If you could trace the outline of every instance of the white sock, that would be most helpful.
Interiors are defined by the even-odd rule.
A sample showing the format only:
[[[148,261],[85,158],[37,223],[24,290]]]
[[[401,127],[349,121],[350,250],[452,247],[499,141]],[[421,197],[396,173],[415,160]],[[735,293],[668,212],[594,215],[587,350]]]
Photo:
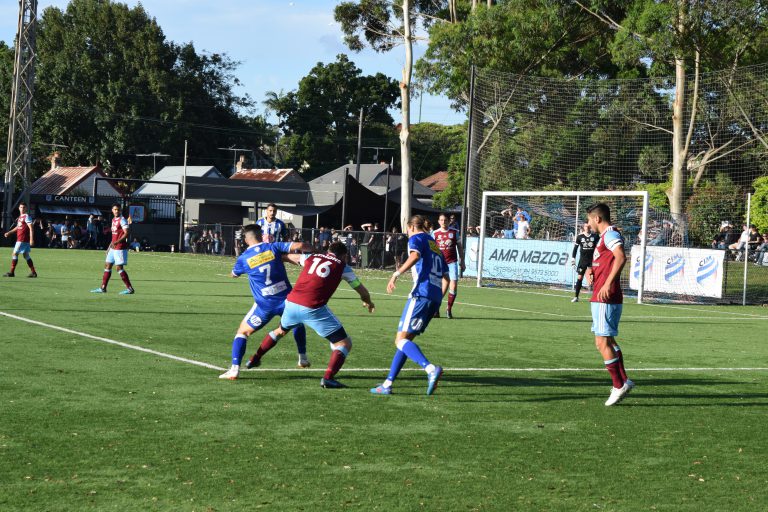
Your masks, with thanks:
[[[393,383],[391,380],[388,379],[383,382],[382,387],[386,388],[390,388],[391,387]]]
[[[435,367],[433,364],[429,364],[424,368],[426,372],[426,373],[430,374],[434,372],[436,368]]]

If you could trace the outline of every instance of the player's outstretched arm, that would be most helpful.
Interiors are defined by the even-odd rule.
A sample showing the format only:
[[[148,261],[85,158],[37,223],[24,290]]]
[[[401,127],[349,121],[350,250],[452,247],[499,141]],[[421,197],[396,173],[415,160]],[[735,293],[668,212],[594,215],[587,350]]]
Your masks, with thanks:
[[[287,254],[283,254],[281,259],[285,262],[291,263],[297,265],[301,265],[301,260],[302,254],[296,253],[291,253]]]
[[[421,257],[420,253],[414,251],[410,253],[407,259],[392,275],[388,283],[387,288],[387,292],[391,294],[395,289],[395,284],[398,277],[402,274],[406,272],[411,269]]]
[[[292,242],[290,246],[290,252],[312,252],[312,246],[307,242]]]
[[[361,282],[357,287],[353,288],[357,293],[360,297],[362,301],[364,306],[368,309],[369,313],[373,313],[375,309],[375,306],[371,298],[370,293],[364,285]]]

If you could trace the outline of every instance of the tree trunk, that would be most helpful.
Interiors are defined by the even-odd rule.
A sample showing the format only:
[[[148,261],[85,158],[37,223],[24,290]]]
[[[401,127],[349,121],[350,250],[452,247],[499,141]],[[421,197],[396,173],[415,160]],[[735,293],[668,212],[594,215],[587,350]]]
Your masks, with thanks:
[[[401,92],[402,114],[402,122],[399,136],[400,140],[401,158],[401,226],[402,232],[406,232],[407,224],[410,219],[411,213],[412,181],[410,146],[410,86],[413,66],[412,43],[410,28],[410,0],[403,0],[402,7],[403,11],[404,41],[406,58],[402,73]]]
[[[684,184],[685,178],[684,174],[686,157],[684,134],[684,110],[685,104],[686,70],[684,58],[681,51],[675,58],[675,73],[676,81],[672,120],[673,132],[672,149],[673,153],[672,176],[672,187],[668,194],[670,202],[670,212],[676,223],[682,221],[684,194]],[[678,18],[677,22],[679,34],[682,34],[685,29],[684,24],[686,13],[683,1],[679,5]]]

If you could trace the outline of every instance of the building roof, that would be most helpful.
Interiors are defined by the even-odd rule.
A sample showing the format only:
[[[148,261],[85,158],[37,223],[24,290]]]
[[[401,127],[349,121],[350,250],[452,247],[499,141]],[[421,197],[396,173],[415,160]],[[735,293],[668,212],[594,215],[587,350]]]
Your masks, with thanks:
[[[145,183],[135,191],[133,195],[154,196],[177,196],[179,193],[179,187],[169,184],[165,184]],[[184,166],[165,166],[152,177],[149,181],[172,182],[181,184],[184,176]],[[225,179],[215,166],[186,166],[186,176],[191,177]]]
[[[86,167],[79,166],[75,167],[57,167],[48,171],[31,185],[29,193],[41,195],[64,195],[69,193],[76,189],[80,184],[95,174],[100,177],[107,177],[99,166],[90,166]],[[91,191],[86,191],[89,196]]]
[[[312,184],[342,184],[344,179],[345,169],[348,169],[350,176],[354,178],[356,171],[356,164],[352,163],[342,166],[315,179],[310,182]],[[373,185],[373,182],[381,175],[386,175],[388,164],[361,164],[359,177],[358,181],[363,185],[367,187]]]
[[[444,171],[439,171],[419,181],[419,183],[432,190],[438,192],[445,190],[448,186],[448,172]]]
[[[235,179],[261,181],[281,182],[287,178],[291,174],[297,174],[294,169],[287,168],[282,169],[240,169],[231,176],[230,179]]]
[[[388,164],[360,164],[359,183],[379,194],[384,194],[386,190],[387,180],[387,172]],[[348,169],[349,176],[354,179],[357,165],[353,163],[342,166],[332,171],[311,181],[310,186],[324,185],[339,188],[343,188],[343,184],[345,169]],[[413,194],[417,196],[423,196],[430,197],[434,195],[434,191],[422,185],[418,182],[414,182],[413,187]],[[389,192],[399,189],[401,180],[401,175],[392,173],[389,177]]]

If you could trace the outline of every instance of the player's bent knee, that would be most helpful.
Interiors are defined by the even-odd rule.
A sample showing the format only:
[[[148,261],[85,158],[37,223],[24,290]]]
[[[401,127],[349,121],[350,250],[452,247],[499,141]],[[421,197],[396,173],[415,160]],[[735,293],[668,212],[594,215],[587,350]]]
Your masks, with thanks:
[[[349,338],[347,334],[343,327],[341,327],[335,331],[326,337],[326,338],[331,344],[335,344]]]

